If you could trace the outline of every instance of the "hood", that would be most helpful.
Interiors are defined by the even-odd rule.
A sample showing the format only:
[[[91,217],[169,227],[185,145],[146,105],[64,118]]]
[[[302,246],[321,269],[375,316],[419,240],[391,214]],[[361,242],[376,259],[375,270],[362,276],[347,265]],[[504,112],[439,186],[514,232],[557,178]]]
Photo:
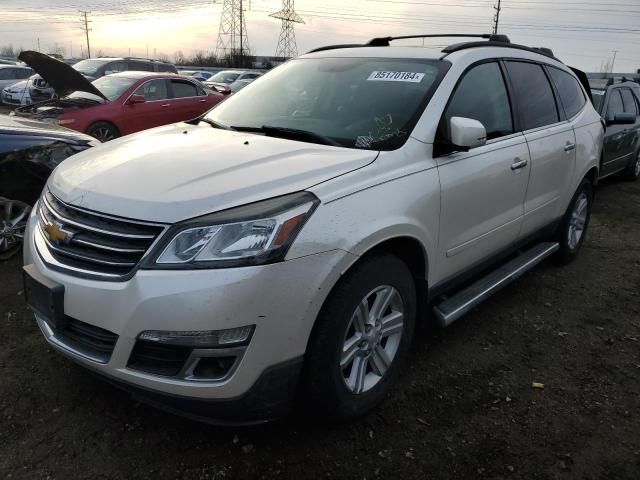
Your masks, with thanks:
[[[202,123],[198,125],[175,124],[120,138],[69,158],[56,169],[49,180],[49,187],[53,194],[66,203],[104,213],[135,219],[167,223],[172,223],[236,206],[302,190],[335,177],[363,167],[375,160],[377,152],[321,145],[218,129]]]
[[[81,144],[90,144],[95,145],[100,143],[96,139],[88,135],[56,125],[7,115],[0,115],[0,132],[9,132],[13,135],[38,136],[40,137],[64,140],[66,142]]]
[[[108,100],[92,83],[79,72],[69,65],[54,58],[44,54],[34,51],[22,51],[18,57],[18,59],[23,61],[45,80],[55,91],[59,97],[65,96],[75,91],[81,91],[93,94],[108,101]]]

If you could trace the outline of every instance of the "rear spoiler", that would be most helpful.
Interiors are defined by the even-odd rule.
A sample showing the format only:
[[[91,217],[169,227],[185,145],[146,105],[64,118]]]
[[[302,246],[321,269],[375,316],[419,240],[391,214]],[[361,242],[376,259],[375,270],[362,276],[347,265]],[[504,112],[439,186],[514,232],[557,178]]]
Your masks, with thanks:
[[[593,103],[593,99],[587,75],[582,71],[578,69],[571,67],[569,67],[577,77],[581,83],[585,90],[588,96],[592,103]]]

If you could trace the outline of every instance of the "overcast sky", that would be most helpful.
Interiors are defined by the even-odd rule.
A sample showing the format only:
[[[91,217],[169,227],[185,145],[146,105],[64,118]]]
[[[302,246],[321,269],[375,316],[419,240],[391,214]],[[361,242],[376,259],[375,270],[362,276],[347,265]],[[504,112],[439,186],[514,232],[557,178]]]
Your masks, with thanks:
[[[78,10],[91,10],[90,39],[93,54],[146,56],[148,47],[150,56],[163,53],[172,57],[178,49],[188,56],[196,50],[215,51],[223,0],[0,0],[0,46],[10,44],[17,48],[36,49],[39,39],[41,51],[48,53],[57,47],[76,56],[86,47]],[[557,56],[567,63],[588,71],[599,71],[603,62],[611,59],[616,49],[615,71],[635,71],[640,68],[640,0],[502,0],[499,33],[508,34],[515,43],[552,48]],[[376,36],[399,35],[422,33],[485,33],[491,30],[496,0],[462,0],[455,2],[443,0],[295,0],[296,10],[306,23],[297,26],[296,34],[299,53],[321,45],[336,43],[358,43]],[[280,9],[283,3],[278,0],[244,0],[246,8],[246,22],[252,54],[274,55],[281,23],[267,15]]]

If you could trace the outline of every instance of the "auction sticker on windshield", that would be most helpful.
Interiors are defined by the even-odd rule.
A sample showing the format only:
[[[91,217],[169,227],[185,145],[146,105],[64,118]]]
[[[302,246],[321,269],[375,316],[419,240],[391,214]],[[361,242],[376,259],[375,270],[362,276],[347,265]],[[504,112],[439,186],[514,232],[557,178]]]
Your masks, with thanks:
[[[384,71],[373,71],[367,80],[370,81],[392,81],[401,82],[420,83],[425,75],[424,73],[412,72]]]

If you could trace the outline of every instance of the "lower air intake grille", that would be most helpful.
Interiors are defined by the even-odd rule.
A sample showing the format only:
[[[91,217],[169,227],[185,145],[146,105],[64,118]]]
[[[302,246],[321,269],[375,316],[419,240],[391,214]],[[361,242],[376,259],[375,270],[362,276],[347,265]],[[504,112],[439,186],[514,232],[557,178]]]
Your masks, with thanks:
[[[100,275],[112,277],[120,277],[130,274],[165,227],[160,225],[111,217],[65,204],[48,192],[40,200],[39,219],[39,228],[50,254],[62,265]]]

